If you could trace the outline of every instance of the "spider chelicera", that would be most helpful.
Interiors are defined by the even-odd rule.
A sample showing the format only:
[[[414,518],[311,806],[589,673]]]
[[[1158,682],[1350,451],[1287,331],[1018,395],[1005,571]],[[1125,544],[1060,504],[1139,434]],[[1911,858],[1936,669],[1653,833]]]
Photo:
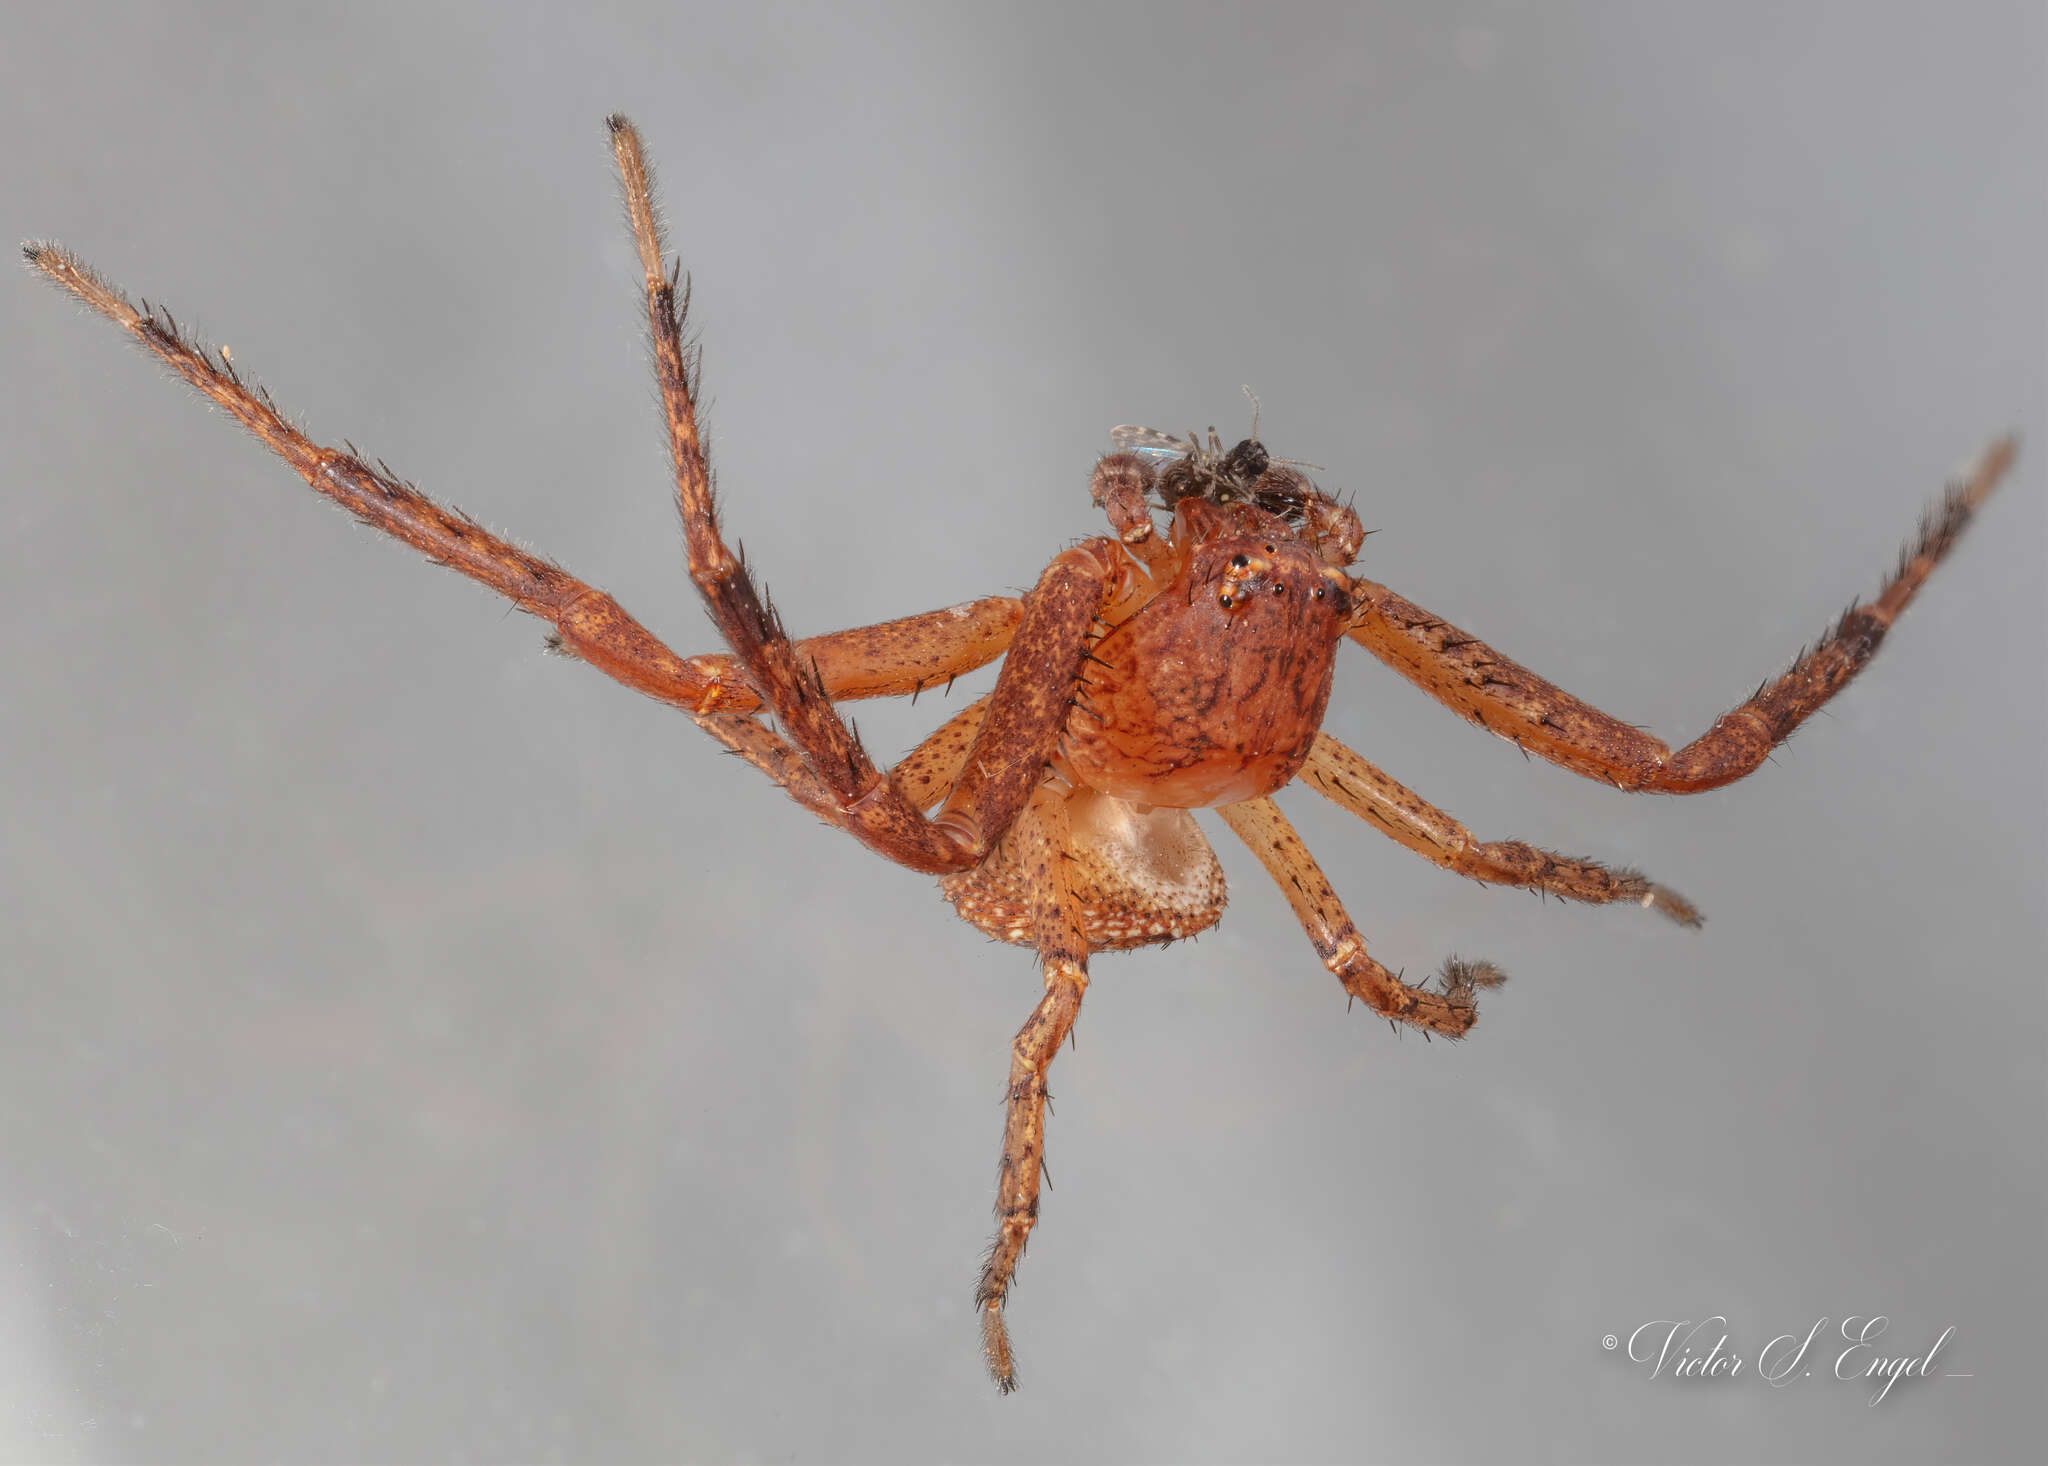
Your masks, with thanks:
[[[1475,992],[1503,981],[1491,963],[1449,960],[1433,984],[1409,985],[1370,954],[1329,883],[1270,796],[1297,778],[1428,860],[1468,877],[1591,903],[1631,902],[1697,926],[1692,905],[1639,874],[1510,842],[1485,842],[1321,730],[1338,642],[1348,637],[1457,713],[1535,755],[1624,790],[1691,794],[1740,779],[1859,671],[2014,458],[2012,440],[1998,441],[1930,514],[1876,599],[1852,607],[1819,643],[1680,750],[1592,708],[1383,586],[1349,573],[1364,538],[1358,517],[1252,438],[1233,446],[1119,428],[1090,485],[1116,536],[1085,540],[1056,556],[1030,591],[792,643],[720,532],[696,418],[698,356],[684,346],[680,269],[665,265],[638,134],[617,116],[608,122],[640,260],[690,571],[730,652],[677,656],[606,595],[433,501],[357,453],[314,445],[227,358],[191,343],[164,310],[136,307],[58,246],[26,245],[27,262],[124,329],[344,509],[553,624],[551,646],[682,712],[820,817],[892,861],[934,875],[961,917],[999,940],[1037,948],[1045,992],[1012,1044],[994,1240],[976,1291],[988,1368],[1005,1393],[1017,1383],[1003,1306],[1038,1210],[1049,1063],[1076,1020],[1091,954],[1191,937],[1216,923],[1226,899],[1221,868],[1188,811],[1211,807],[1272,874],[1323,961],[1350,996],[1393,1022],[1457,1038],[1475,1023]],[[890,771],[877,767],[833,706],[843,699],[912,694],[1003,657],[994,691],[961,710]]]

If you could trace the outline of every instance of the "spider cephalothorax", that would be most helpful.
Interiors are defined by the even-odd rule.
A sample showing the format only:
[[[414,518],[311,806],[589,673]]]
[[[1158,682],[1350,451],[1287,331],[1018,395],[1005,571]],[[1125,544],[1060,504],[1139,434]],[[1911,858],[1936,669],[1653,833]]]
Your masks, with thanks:
[[[901,865],[935,874],[960,915],[995,937],[1037,949],[1045,992],[1012,1043],[995,1240],[976,1291],[987,1361],[1000,1389],[1016,1384],[1003,1307],[1038,1209],[1048,1066],[1078,1015],[1091,953],[1189,937],[1215,922],[1225,899],[1222,873],[1190,810],[1210,807],[1273,876],[1323,962],[1351,998],[1391,1021],[1457,1038],[1476,1022],[1475,993],[1501,980],[1492,964],[1447,960],[1435,984],[1411,985],[1372,956],[1333,889],[1271,796],[1296,779],[1432,862],[1459,875],[1590,903],[1633,903],[1696,926],[1691,904],[1639,874],[1509,841],[1484,841],[1322,730],[1338,642],[1351,639],[1457,713],[1535,755],[1624,789],[1690,794],[1741,778],[1857,673],[2012,460],[2013,444],[1999,442],[1943,503],[1875,600],[1853,607],[1825,638],[1699,738],[1678,750],[1581,702],[1390,590],[1348,573],[1364,537],[1356,515],[1251,436],[1234,447],[1120,427],[1090,484],[1116,535],[1086,540],[1055,556],[1031,590],[794,642],[786,636],[719,527],[697,425],[695,355],[685,350],[677,274],[664,263],[638,137],[621,117],[609,121],[640,261],[690,572],[730,652],[680,658],[604,593],[436,503],[356,453],[313,444],[227,361],[188,342],[165,312],[140,310],[58,247],[28,245],[28,263],[123,328],[347,511],[553,624],[552,645],[682,712],[824,820]],[[915,693],[1002,657],[997,683],[886,772],[872,761],[834,705],[846,699]]]

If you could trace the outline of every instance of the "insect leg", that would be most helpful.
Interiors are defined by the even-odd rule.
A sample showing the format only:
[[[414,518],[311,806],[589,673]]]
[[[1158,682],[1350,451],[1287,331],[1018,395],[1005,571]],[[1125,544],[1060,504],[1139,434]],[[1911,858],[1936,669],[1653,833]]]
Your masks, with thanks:
[[[1217,809],[1219,814],[1273,876],[1328,969],[1337,976],[1347,992],[1383,1016],[1453,1037],[1462,1036],[1476,1021],[1474,988],[1497,986],[1505,977],[1489,963],[1467,963],[1454,958],[1446,962],[1440,992],[1409,986],[1366,953],[1364,942],[1311,854],[1272,799],[1260,798]]]

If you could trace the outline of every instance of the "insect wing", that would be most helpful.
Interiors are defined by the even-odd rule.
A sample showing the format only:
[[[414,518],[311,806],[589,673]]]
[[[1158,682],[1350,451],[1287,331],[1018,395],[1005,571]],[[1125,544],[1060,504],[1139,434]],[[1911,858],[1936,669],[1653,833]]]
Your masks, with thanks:
[[[1152,428],[1132,425],[1118,425],[1110,430],[1111,441],[1117,449],[1134,453],[1159,469],[1190,454],[1190,444],[1185,440]]]

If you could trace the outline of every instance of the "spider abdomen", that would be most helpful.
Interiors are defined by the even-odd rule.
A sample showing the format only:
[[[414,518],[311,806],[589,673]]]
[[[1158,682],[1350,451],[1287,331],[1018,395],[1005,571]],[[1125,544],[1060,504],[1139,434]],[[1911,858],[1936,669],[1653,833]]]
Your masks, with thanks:
[[[1192,937],[1217,923],[1226,900],[1225,879],[1211,847],[1186,809],[1140,806],[1093,790],[1077,790],[1068,799],[1068,882],[1079,904],[1082,930],[1092,950],[1120,950]],[[1013,836],[1006,838],[981,866],[940,879],[941,892],[963,919],[998,941],[1027,946],[1034,942],[1026,882]]]

